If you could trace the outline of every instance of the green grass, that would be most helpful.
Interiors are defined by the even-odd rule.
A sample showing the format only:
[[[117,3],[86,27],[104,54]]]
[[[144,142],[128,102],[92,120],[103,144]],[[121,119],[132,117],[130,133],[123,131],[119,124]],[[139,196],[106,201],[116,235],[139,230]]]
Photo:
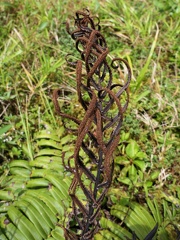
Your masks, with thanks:
[[[179,136],[179,111],[180,103],[178,98],[180,75],[180,46],[179,42],[180,28],[180,0],[162,1],[155,0],[151,1],[98,0],[78,2],[80,1],[60,0],[41,1],[31,0],[5,0],[0,2],[0,142],[0,152],[1,172],[3,172],[4,164],[8,164],[12,159],[22,159],[27,155],[29,160],[33,160],[33,151],[30,146],[35,132],[41,129],[41,122],[47,122],[55,128],[60,127],[60,121],[54,114],[54,109],[52,101],[52,90],[58,87],[66,89],[61,105],[67,104],[69,113],[81,117],[84,112],[80,112],[75,91],[75,75],[74,70],[67,66],[65,59],[66,53],[75,53],[74,43],[66,32],[64,22],[68,19],[73,20],[73,16],[76,10],[80,10],[86,7],[90,9],[93,15],[99,16],[102,28],[102,33],[106,38],[110,53],[110,57],[121,57],[127,60],[132,68],[133,76],[130,88],[130,102],[121,133],[121,142],[117,154],[117,158],[129,159],[128,151],[135,146],[144,154],[141,160],[145,163],[145,172],[142,176],[142,170],[135,156],[131,156],[130,160],[134,161],[133,175],[128,165],[117,160],[114,173],[115,179],[112,189],[123,185],[135,194],[155,196],[160,199],[165,198],[171,204],[180,197],[179,183]],[[138,184],[133,184],[118,177],[123,167],[125,178],[132,177],[132,181]],[[116,202],[118,195],[114,193],[112,200]],[[141,179],[142,185],[139,187],[137,179]],[[153,173],[158,173],[154,180],[152,177]]]

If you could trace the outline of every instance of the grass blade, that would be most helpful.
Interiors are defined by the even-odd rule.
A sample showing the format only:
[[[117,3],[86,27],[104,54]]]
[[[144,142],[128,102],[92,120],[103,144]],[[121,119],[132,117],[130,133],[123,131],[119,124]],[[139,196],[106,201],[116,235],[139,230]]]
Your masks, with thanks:
[[[149,55],[146,62],[144,66],[139,74],[139,76],[137,78],[136,86],[135,91],[138,91],[141,85],[143,80],[144,80],[145,76],[145,74],[146,74],[152,58],[156,45],[158,37],[159,31],[158,25],[157,24],[157,28],[154,40],[152,44],[151,49],[149,53]]]

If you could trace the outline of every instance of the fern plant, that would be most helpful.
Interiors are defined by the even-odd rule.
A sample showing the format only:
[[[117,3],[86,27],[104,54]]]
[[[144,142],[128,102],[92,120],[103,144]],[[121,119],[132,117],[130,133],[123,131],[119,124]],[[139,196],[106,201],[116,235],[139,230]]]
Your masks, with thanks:
[[[33,161],[23,160],[13,160],[7,165],[3,165],[4,171],[0,178],[0,239],[4,240],[34,240],[40,240],[45,239],[49,240],[58,239],[64,239],[64,234],[62,224],[64,220],[65,211],[69,208],[70,198],[68,194],[68,190],[71,178],[65,175],[61,158],[62,154],[67,148],[65,144],[73,139],[70,135],[66,136],[64,134],[64,128],[62,127],[57,131],[53,130],[48,124],[45,124],[47,128],[35,134],[32,146],[35,153]],[[68,154],[71,154],[71,150],[68,145]]]
[[[142,205],[135,202],[130,203],[126,206],[119,202],[112,206],[111,211],[111,219],[106,217],[101,217],[101,224],[102,230],[95,236],[95,240],[107,239],[124,240],[133,240],[131,239],[140,240],[170,240],[179,239],[180,233],[177,226],[178,214],[175,209],[175,206],[169,207],[166,200],[162,200],[162,204],[159,204],[156,199],[150,200],[149,197],[146,201],[146,206],[142,206]],[[172,228],[168,229],[170,225]],[[163,206],[163,212],[161,207]]]
[[[64,239],[64,224],[66,213],[71,211],[70,206],[71,200],[69,196],[68,191],[71,181],[71,177],[64,171],[64,167],[62,161],[62,152],[67,160],[74,152],[72,141],[74,141],[74,136],[70,135],[66,135],[63,126],[56,130],[46,123],[44,129],[36,133],[31,143],[34,153],[34,157],[32,161],[24,160],[14,160],[9,163],[2,166],[3,172],[0,178],[0,239],[4,240],[29,240],[33,239],[46,240]],[[106,239],[125,240],[130,239],[156,239],[160,240],[173,239],[169,234],[168,228],[173,222],[176,218],[176,208],[174,203],[172,212],[168,206],[168,202],[165,200],[162,201],[163,214],[159,203],[155,200],[146,199],[146,207],[136,203],[123,203],[123,201],[115,201],[110,212],[110,218],[104,215],[100,220],[101,229],[94,237],[95,240]],[[156,234],[157,227],[156,223],[158,223],[158,230]],[[80,191],[78,196],[81,197]],[[154,237],[150,238],[152,234]]]

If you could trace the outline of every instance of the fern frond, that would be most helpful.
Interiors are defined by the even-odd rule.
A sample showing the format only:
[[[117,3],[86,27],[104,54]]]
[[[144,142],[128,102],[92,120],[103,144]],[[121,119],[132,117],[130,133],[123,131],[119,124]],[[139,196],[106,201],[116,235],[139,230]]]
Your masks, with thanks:
[[[4,173],[4,177],[1,179],[0,202],[0,239],[4,240],[34,240],[47,240],[64,239],[63,228],[61,226],[64,220],[65,211],[69,208],[70,200],[68,193],[69,186],[71,181],[70,177],[65,176],[63,163],[62,162],[62,153],[63,143],[61,139],[65,142],[67,141],[67,136],[64,137],[64,128],[62,127],[57,131],[53,129],[48,125],[48,129],[41,131],[35,135],[32,145],[35,156],[32,161],[24,160],[14,160],[10,162],[8,172]],[[70,141],[72,141],[71,136],[69,136]]]

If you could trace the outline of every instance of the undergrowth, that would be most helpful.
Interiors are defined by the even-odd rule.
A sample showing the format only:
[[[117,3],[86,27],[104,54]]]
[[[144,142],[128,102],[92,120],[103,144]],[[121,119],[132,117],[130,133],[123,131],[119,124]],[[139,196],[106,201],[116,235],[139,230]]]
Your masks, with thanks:
[[[13,160],[25,160],[29,162],[35,161],[42,146],[35,143],[37,134],[44,130],[44,122],[48,123],[55,131],[62,127],[61,119],[55,116],[52,101],[52,90],[56,88],[62,88],[62,96],[59,100],[61,107],[68,113],[80,118],[84,113],[77,100],[75,85],[75,70],[67,65],[65,58],[67,54],[74,51],[73,44],[65,29],[65,21],[74,15],[75,11],[86,7],[91,10],[92,15],[99,16],[103,32],[106,38],[110,53],[110,58],[119,57],[126,59],[132,68],[133,76],[130,88],[130,104],[124,120],[121,132],[121,139],[116,153],[113,183],[109,191],[104,207],[107,216],[103,216],[101,223],[104,230],[98,234],[99,239],[114,234],[116,239],[124,239],[114,229],[116,225],[110,227],[104,219],[108,216],[114,223],[119,225],[119,232],[127,231],[128,227],[133,231],[132,223],[128,223],[123,211],[129,208],[132,212],[136,203],[145,208],[153,218],[154,223],[158,222],[161,227],[159,231],[169,237],[165,239],[175,239],[176,233],[172,224],[179,227],[180,221],[179,209],[180,205],[179,174],[180,170],[179,165],[179,103],[178,97],[180,74],[180,47],[178,38],[180,33],[180,5],[178,0],[168,1],[126,1],[122,0],[82,1],[84,2],[64,0],[60,1],[8,0],[0,3],[0,138],[0,168],[1,178],[0,187],[3,192],[5,179],[18,174],[10,171]],[[1,207],[7,201],[14,201],[6,194],[1,197]],[[67,133],[65,141],[71,141],[72,148],[75,140]],[[4,218],[6,210],[0,212],[0,218]],[[43,187],[50,186],[46,181],[42,180]],[[153,209],[159,210],[159,217],[154,214]],[[130,233],[125,232],[127,237],[131,237]],[[114,80],[118,82],[118,77]],[[166,233],[161,229],[166,229]],[[153,225],[148,226],[152,229]],[[25,175],[30,173],[24,172]],[[18,195],[18,190],[15,199]]]

